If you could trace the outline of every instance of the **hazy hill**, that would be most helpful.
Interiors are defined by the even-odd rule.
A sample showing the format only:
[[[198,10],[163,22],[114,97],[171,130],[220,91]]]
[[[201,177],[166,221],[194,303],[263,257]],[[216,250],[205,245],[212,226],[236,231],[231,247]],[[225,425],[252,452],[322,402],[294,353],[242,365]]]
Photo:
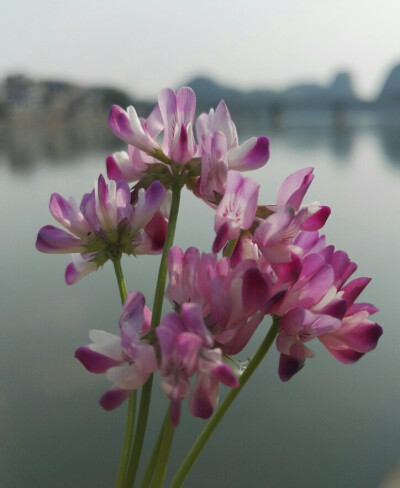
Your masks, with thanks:
[[[378,97],[379,101],[391,101],[400,102],[400,63],[392,68],[387,77],[385,81]]]
[[[324,85],[311,82],[294,84],[281,90],[261,89],[250,91],[241,90],[220,84],[206,77],[197,77],[186,83],[195,91],[199,107],[214,106],[223,98],[230,107],[235,109],[246,108],[274,109],[278,106],[300,108],[327,108],[340,105],[356,108],[360,106],[365,107],[370,106],[375,107],[382,102],[389,102],[400,103],[400,64],[393,67],[385,81],[378,97],[374,100],[362,101],[355,91],[351,74],[347,72],[338,72],[329,83]]]

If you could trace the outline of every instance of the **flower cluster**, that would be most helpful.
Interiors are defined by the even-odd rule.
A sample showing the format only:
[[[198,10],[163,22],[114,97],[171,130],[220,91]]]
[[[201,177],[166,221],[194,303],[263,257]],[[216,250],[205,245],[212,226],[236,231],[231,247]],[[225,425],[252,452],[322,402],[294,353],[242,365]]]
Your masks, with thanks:
[[[79,208],[73,198],[67,200],[55,193],[51,196],[49,208],[54,218],[70,232],[49,225],[41,228],[37,236],[36,246],[39,251],[47,253],[73,253],[73,261],[67,266],[65,276],[67,284],[72,285],[89,273],[96,270],[110,259],[117,259],[122,253],[131,254],[157,254],[162,252],[167,228],[167,218],[161,207],[166,198],[166,189],[160,182],[154,181],[145,192],[142,188],[137,192],[136,199],[132,202],[131,192],[128,184],[124,181],[112,181],[107,185],[103,176],[100,175],[93,191],[84,195]]]
[[[147,119],[140,119],[132,106],[125,110],[115,105],[110,110],[109,125],[114,134],[128,145],[127,150],[110,155],[106,161],[109,184],[100,176],[94,190],[83,197],[80,207],[56,194],[50,198],[50,212],[70,233],[51,226],[41,228],[36,245],[40,251],[52,253],[73,252],[79,257],[67,267],[66,279],[69,285],[107,261],[119,259],[122,253],[133,254],[168,252],[168,284],[164,293],[174,309],[150,327],[151,314],[141,293],[135,291],[127,294],[119,322],[120,335],[91,330],[92,343],[77,350],[76,356],[90,372],[105,373],[113,385],[99,401],[107,411],[120,405],[131,392],[145,383],[152,373],[159,371],[162,388],[171,403],[171,420],[175,427],[179,421],[181,401],[188,396],[191,414],[203,418],[210,417],[217,403],[219,383],[235,388],[239,383],[231,357],[243,350],[266,315],[272,315],[280,323],[275,345],[280,354],[279,377],[286,382],[303,367],[305,360],[315,355],[306,344],[316,337],[336,359],[343,363],[353,363],[376,346],[383,329],[368,318],[378,310],[371,304],[356,301],[370,279],[358,278],[348,281],[357,268],[346,253],[326,244],[326,239],[320,232],[330,214],[329,207],[317,203],[303,204],[304,197],[314,177],[313,168],[307,167],[292,174],[281,184],[275,204],[262,205],[258,202],[259,184],[241,173],[263,166],[269,159],[269,140],[265,137],[254,137],[239,145],[236,129],[225,103],[221,101],[215,110],[200,115],[195,123],[196,100],[193,91],[186,87],[175,93],[168,88],[161,92],[156,106]],[[168,192],[184,185],[213,209],[215,237],[211,253],[201,253],[195,246],[184,251],[171,243],[163,250],[169,218]]]

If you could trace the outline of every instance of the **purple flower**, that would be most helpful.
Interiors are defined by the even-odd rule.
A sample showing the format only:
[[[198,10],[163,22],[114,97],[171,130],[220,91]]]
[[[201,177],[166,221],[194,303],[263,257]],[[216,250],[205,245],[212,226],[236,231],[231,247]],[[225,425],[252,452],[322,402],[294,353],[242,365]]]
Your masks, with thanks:
[[[145,305],[145,300],[142,294],[138,292],[130,292],[127,296],[119,321],[121,335],[119,336],[103,331],[93,330],[88,334],[93,343],[78,348],[75,353],[75,357],[82,363],[87,370],[94,373],[107,373],[108,379],[114,383],[112,387],[104,393],[100,400],[101,406],[106,410],[111,410],[119,406],[129,395],[133,391],[145,383],[149,377],[158,367],[155,350],[146,340],[145,335],[150,326],[151,312]]]
[[[55,219],[70,232],[65,231],[49,225],[40,229],[36,242],[36,246],[39,251],[47,253],[79,253],[80,257],[76,258],[68,266],[66,272],[66,280],[68,284],[73,284],[85,275],[101,266],[109,259],[119,257],[122,253],[131,254],[152,254],[161,252],[166,232],[166,223],[164,218],[157,213],[166,196],[166,191],[163,185],[157,181],[153,182],[147,190],[139,190],[135,205],[131,205],[131,192],[126,182],[122,181],[117,182],[112,181],[107,185],[101,174],[91,194],[85,194],[79,208],[73,199],[66,200],[58,194],[52,194],[50,201],[50,211]]]
[[[243,349],[262,320],[271,298],[272,282],[267,274],[263,274],[256,261],[250,259],[242,261],[232,268],[229,258],[218,259],[215,254],[202,254],[200,260],[198,251],[194,248],[188,249],[184,254],[179,248],[175,247],[170,250],[168,266],[169,282],[166,292],[166,296],[178,310],[185,300],[201,305],[205,322],[214,339],[224,354],[236,354]]]
[[[281,354],[279,365],[279,376],[284,381],[288,380],[303,366],[305,359],[314,357],[314,352],[305,345],[306,342],[310,341],[316,337],[327,334],[340,328],[341,323],[339,319],[328,315],[315,314],[310,311],[303,308],[296,308],[289,311],[280,321],[280,330],[276,340],[276,345]]]
[[[160,147],[156,140],[160,133],[164,128],[160,110],[157,104],[147,119],[140,119],[140,125],[137,131],[141,137],[126,136],[117,121],[125,121],[121,126],[127,125],[125,112],[120,107],[112,106],[109,121],[110,126],[114,133],[128,144],[127,152],[123,151],[115,153],[107,157],[106,164],[108,178],[115,181],[122,180],[130,182],[139,180],[148,173],[155,164],[158,167],[166,165],[152,156],[162,152]],[[136,113],[131,111],[134,115],[135,123],[138,124]]]
[[[244,178],[238,171],[229,171],[227,181],[226,190],[224,195],[216,210],[214,229],[217,233],[213,245],[213,253],[219,252],[228,241],[236,239],[239,237],[241,229],[249,229],[253,223],[257,207],[259,184],[249,178]]]
[[[254,234],[254,240],[263,255],[281,280],[290,281],[296,279],[300,272],[302,249],[295,244],[295,237],[303,230],[311,232],[322,228],[330,214],[330,208],[316,203],[302,206],[302,200],[313,179],[313,168],[305,168],[294,173],[284,180],[279,191],[276,205],[267,207],[272,213],[259,225]]]
[[[277,347],[281,354],[279,366],[279,374],[282,380],[287,381],[301,369],[306,358],[313,357],[314,353],[303,344],[316,336],[336,359],[346,364],[355,362],[366,353],[374,349],[382,333],[382,328],[377,324],[369,320],[369,316],[378,310],[373,305],[365,303],[353,303],[369,282],[369,278],[357,278],[345,285],[346,280],[355,272],[356,266],[343,251],[334,251],[334,246],[325,246],[325,237],[319,237],[317,233],[301,232],[295,243],[303,248],[302,270],[298,279],[287,288],[284,298],[276,304],[273,312],[282,317],[280,324],[280,330],[277,340]],[[278,280],[275,287],[281,286]]]
[[[212,349],[214,341],[204,322],[201,305],[192,303],[183,303],[181,309],[181,315],[175,312],[170,313],[164,317],[156,331],[161,352],[161,359],[160,372],[163,378],[162,389],[170,400],[171,404],[171,422],[175,428],[179,423],[181,402],[190,392],[190,378],[196,374],[197,378],[196,384],[192,392],[190,402],[190,408],[193,415],[203,418],[207,418],[211,415],[218,400],[218,385],[220,381],[233,388],[239,384],[231,368],[222,362],[222,352],[219,348]]]
[[[155,140],[151,130],[149,130],[149,125],[146,126],[145,122],[140,120],[133,106],[129,106],[126,111],[116,105],[112,105],[108,119],[108,124],[110,128],[116,136],[128,144],[137,148],[146,153],[151,155],[159,148],[159,144]]]
[[[114,153],[113,155],[108,156],[106,160],[107,174],[108,178],[116,181],[123,180],[129,182],[137,181],[143,177],[150,165],[159,163],[156,159],[150,156],[146,153],[133,146],[128,145],[128,152],[123,151]]]
[[[355,303],[355,301],[371,280],[370,278],[362,277],[354,279],[348,283],[344,284],[356,269],[355,263],[351,262],[346,253],[342,251],[335,251],[329,260],[335,275],[335,287],[329,299],[319,305],[319,309],[324,311],[329,310],[339,302],[343,302],[341,317],[341,327],[319,338],[331,354],[339,361],[346,364],[350,364],[361,358],[364,354],[373,350],[383,332],[382,327],[369,320],[369,316],[377,312],[378,308],[369,303]]]
[[[197,186],[197,192],[199,196],[211,202],[215,202],[216,194],[224,195],[225,187],[228,170],[246,171],[256,169],[264,165],[269,160],[269,140],[265,137],[254,137],[239,146],[236,128],[231,118],[225,102],[221,100],[215,111],[212,108],[208,114],[203,113],[198,118],[196,124],[196,130],[199,143],[199,155],[202,159],[201,164],[201,174]]]
[[[188,87],[183,87],[178,90],[176,95],[173,90],[167,88],[161,91],[158,98],[158,104],[163,122],[164,128],[164,135],[162,147],[163,152],[174,162],[180,164],[185,164],[193,157],[196,151],[196,146],[193,134],[193,126],[196,104],[196,98],[192,89]]]
[[[197,276],[197,272],[200,260],[200,254],[198,249],[194,247],[187,249],[185,253],[177,245],[170,248],[168,256],[168,268],[169,282],[165,292],[166,298],[176,307],[186,302],[203,303],[204,299],[200,291]]]

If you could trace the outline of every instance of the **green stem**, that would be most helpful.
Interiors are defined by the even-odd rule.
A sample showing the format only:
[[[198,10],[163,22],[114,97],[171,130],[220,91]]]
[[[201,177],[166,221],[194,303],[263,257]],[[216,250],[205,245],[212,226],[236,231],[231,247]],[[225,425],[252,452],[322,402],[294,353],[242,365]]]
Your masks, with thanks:
[[[117,280],[122,305],[124,305],[125,300],[127,295],[127,291],[125,281],[123,274],[121,263],[121,258],[117,258],[112,260]]]
[[[168,463],[172,442],[175,429],[173,427],[171,423],[170,416],[170,408],[168,408],[166,414],[163,424],[162,431],[162,436],[160,441],[160,445],[158,451],[157,461],[155,466],[152,483],[150,488],[162,488],[164,480]]]
[[[124,481],[129,461],[134,430],[136,409],[136,391],[133,391],[129,397],[127,411],[127,416],[123,442],[122,446],[119,466],[115,483],[115,488],[122,488],[124,485]],[[124,304],[127,294],[126,286],[122,270],[121,262],[121,258],[112,259],[117,280],[122,306]]]
[[[167,274],[167,262],[168,252],[173,243],[174,239],[179,209],[181,190],[182,186],[177,175],[172,187],[172,199],[169,220],[165,242],[160,264],[155,294],[152,315],[151,328],[155,328],[159,325],[161,317]],[[140,459],[147,423],[151,394],[153,377],[151,376],[142,388],[142,390],[136,430],[133,448],[127,474],[126,487],[132,487],[134,483]]]
[[[135,424],[136,407],[137,393],[135,389],[130,395],[128,401],[126,422],[123,442],[119,466],[117,476],[114,487],[117,488],[123,488],[131,451],[131,447],[133,440],[133,436]]]
[[[182,485],[190,470],[206,443],[209,439],[228,409],[256,369],[270,348],[274,341],[279,330],[279,318],[273,315],[273,322],[266,336],[255,354],[242,374],[239,380],[239,387],[231,389],[195,442],[172,481],[170,488],[178,488]]]
[[[151,456],[149,460],[141,483],[139,488],[149,488],[150,483],[152,479],[154,472],[154,467],[156,464],[158,456],[165,425],[167,419],[168,411],[167,414],[164,418],[164,420],[159,432],[156,443],[155,444]]]
[[[223,252],[223,256],[226,257],[231,257],[238,241],[238,239],[233,239],[235,240],[232,240],[227,243]]]

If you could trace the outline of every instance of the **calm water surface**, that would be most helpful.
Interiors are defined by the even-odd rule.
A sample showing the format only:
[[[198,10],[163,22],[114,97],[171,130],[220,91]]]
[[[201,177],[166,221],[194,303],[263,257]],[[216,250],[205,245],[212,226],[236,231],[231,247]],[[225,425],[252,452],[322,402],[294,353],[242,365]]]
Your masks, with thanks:
[[[359,265],[358,276],[373,276],[373,280],[361,298],[379,306],[381,310],[375,317],[385,330],[377,349],[352,366],[339,365],[319,343],[312,344],[317,358],[308,361],[305,368],[288,383],[281,383],[277,375],[278,353],[273,349],[233,406],[195,466],[185,485],[192,488],[250,487],[321,488],[374,488],[400,456],[400,329],[399,296],[400,270],[398,254],[400,243],[400,140],[398,128],[361,129],[338,132],[322,129],[294,129],[268,134],[271,138],[271,159],[266,166],[252,174],[262,185],[260,202],[273,204],[280,182],[290,173],[304,166],[314,165],[316,177],[305,200],[329,204],[333,211],[325,230],[329,242],[346,251]],[[126,407],[107,414],[96,404],[100,395],[109,385],[105,378],[88,373],[73,357],[74,349],[88,342],[88,329],[95,328],[116,331],[120,307],[111,264],[72,287],[65,286],[62,276],[69,257],[39,254],[33,247],[39,227],[53,222],[47,207],[51,192],[77,197],[90,190],[110,151],[123,147],[106,143],[58,132],[49,138],[39,133],[5,134],[0,140],[0,217],[2,237],[0,288],[1,318],[0,365],[0,486],[7,488],[75,488],[112,486],[118,461]],[[208,252],[213,239],[211,210],[185,192],[176,243],[185,248],[193,244]],[[124,260],[128,288],[144,291],[150,306],[159,258],[144,258]],[[169,480],[204,423],[188,416],[186,403],[181,424],[175,438]],[[149,434],[155,436],[166,408],[166,402],[155,380]],[[262,134],[264,128],[243,123],[240,135]],[[254,341],[260,340],[268,324],[262,324]],[[253,354],[254,342],[242,356]]]

